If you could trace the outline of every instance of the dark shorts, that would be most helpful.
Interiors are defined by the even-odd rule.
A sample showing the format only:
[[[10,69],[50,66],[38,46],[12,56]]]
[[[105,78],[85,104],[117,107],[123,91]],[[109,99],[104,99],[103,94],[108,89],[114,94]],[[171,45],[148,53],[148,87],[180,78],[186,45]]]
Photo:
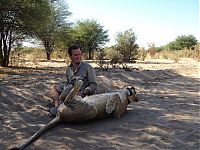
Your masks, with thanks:
[[[65,86],[63,85],[58,85],[57,84],[56,89],[59,94],[60,95],[64,89]]]

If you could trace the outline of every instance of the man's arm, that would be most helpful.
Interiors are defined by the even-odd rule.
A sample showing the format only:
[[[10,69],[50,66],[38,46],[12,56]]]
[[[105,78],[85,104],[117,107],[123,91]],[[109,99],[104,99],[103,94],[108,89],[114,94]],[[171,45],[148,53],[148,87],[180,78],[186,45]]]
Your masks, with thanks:
[[[97,79],[96,74],[94,69],[90,64],[88,67],[88,85],[89,83],[88,87],[87,87],[81,92],[85,95],[90,95],[94,94],[97,88]]]
[[[68,66],[66,70],[66,81],[65,85],[67,86],[71,80],[74,75],[74,74],[70,66]]]

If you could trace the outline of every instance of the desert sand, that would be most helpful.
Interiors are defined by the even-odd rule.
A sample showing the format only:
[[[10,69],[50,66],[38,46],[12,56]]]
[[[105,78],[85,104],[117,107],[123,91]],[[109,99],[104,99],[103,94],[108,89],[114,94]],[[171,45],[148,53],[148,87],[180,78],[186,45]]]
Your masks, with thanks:
[[[121,119],[113,118],[108,118],[81,124],[60,124],[42,135],[37,141],[25,149],[30,150],[122,150],[139,150],[143,149],[160,150],[166,149],[181,150],[200,150],[200,95],[200,63],[191,59],[182,59],[176,63],[171,60],[158,60],[153,60],[139,61],[133,64],[128,64],[129,70],[117,68],[112,68],[104,70],[92,64],[95,68],[98,79],[98,93],[107,92],[128,86],[135,86],[140,102],[129,104],[127,113]],[[48,111],[52,104],[49,99],[45,99],[42,95],[47,92],[50,86],[56,83],[60,83],[65,80],[65,76],[66,62],[55,60],[47,62],[43,61],[33,63],[29,62],[23,64],[23,67],[0,68],[0,150],[6,150],[22,143],[52,119]]]

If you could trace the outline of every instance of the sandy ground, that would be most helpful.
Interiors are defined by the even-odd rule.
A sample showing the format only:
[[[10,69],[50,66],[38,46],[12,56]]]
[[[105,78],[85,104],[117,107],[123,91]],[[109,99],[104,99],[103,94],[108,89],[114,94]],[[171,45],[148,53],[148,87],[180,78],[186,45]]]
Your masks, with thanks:
[[[149,60],[133,64],[129,64],[130,71],[113,68],[105,71],[99,68],[95,68],[99,84],[98,93],[113,91],[111,90],[122,88],[128,85],[136,87],[140,101],[129,105],[128,111],[121,119],[111,118],[80,124],[60,124],[40,137],[37,141],[29,146],[26,150],[95,150],[120,150],[143,149],[148,149],[155,150],[159,149],[190,150],[196,150],[200,149],[200,107],[199,102],[200,80],[199,67],[200,63],[190,59],[181,59],[178,63],[168,60]],[[52,85],[60,82],[65,79],[65,68],[66,64],[61,61],[53,61],[49,62],[24,63],[24,67],[6,68],[0,68],[0,150],[5,150],[22,143],[52,119],[48,111],[51,106],[51,101],[42,97],[43,93],[47,92],[48,88]]]

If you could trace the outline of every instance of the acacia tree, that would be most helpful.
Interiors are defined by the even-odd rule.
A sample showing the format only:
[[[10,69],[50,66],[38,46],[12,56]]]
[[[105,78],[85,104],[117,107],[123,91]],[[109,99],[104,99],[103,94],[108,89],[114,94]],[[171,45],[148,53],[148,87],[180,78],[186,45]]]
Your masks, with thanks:
[[[28,33],[33,33],[32,31],[43,26],[47,21],[49,18],[48,19],[48,15],[50,12],[49,1],[47,0],[30,1],[30,0],[1,0],[0,3],[0,66],[4,66],[4,67],[8,66],[9,62],[9,56],[14,39],[13,36],[19,34],[24,35]]]
[[[62,0],[56,0],[51,2],[51,12],[50,19],[47,25],[40,29],[35,31],[35,36],[41,41],[44,46],[46,52],[47,60],[50,60],[51,58],[51,54],[55,49],[55,47],[57,44],[58,46],[60,42],[65,41],[70,38],[70,23],[67,22],[67,19],[70,14],[71,16],[71,14],[68,10],[68,8],[67,3]]]
[[[116,50],[121,54],[123,58],[121,59],[125,62],[129,62],[131,59],[135,59],[135,58],[138,52],[138,48],[139,48],[138,44],[136,44],[136,39],[137,39],[135,34],[132,29],[130,29],[126,30],[127,31],[117,33],[116,38]]]
[[[74,29],[74,33],[75,43],[80,45],[82,49],[86,52],[88,52],[88,58],[91,59],[92,59],[92,54],[93,50],[97,50],[99,48],[104,45],[109,41],[108,36],[108,31],[103,29],[103,26],[102,26],[95,21],[96,20],[92,20],[86,19],[88,20],[79,21],[81,20],[77,21],[77,22],[73,29]]]
[[[167,47],[171,50],[180,50],[185,48],[189,49],[191,47],[195,45],[197,45],[198,41],[193,35],[186,35],[188,36],[184,35],[180,35],[182,36],[178,36],[175,40],[176,41],[173,41],[166,45],[166,47]]]

